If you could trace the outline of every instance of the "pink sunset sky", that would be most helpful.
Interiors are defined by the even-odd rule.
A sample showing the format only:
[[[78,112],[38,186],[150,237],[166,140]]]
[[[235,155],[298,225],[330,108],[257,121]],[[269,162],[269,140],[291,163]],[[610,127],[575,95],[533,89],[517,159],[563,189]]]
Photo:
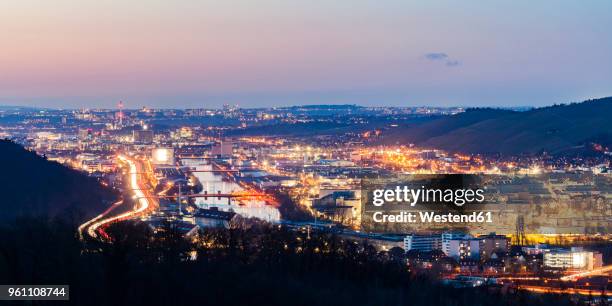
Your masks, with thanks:
[[[495,106],[542,105],[612,95],[612,2],[520,1],[503,2],[489,1],[288,1],[52,1],[4,0],[0,5],[0,105],[28,105],[50,107],[112,107],[121,99],[130,107],[212,107],[227,103],[248,107],[316,103],[353,103],[365,105],[491,105]]]

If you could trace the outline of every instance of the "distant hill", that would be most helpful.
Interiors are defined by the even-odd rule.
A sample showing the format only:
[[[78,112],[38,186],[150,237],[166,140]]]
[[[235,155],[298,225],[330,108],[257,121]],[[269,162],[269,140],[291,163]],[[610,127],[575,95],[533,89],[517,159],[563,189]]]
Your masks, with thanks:
[[[325,135],[340,134],[348,132],[356,128],[350,124],[345,122],[341,123],[335,122],[309,122],[307,123],[280,123],[250,127],[245,129],[235,129],[225,132],[225,136],[257,136],[261,135],[272,136],[302,136]]]
[[[588,150],[593,142],[612,148],[612,97],[576,103],[539,108],[523,112],[494,109],[470,109],[463,113],[437,119],[414,126],[392,130],[384,136],[384,143],[414,143],[421,146],[437,148],[453,151],[471,153],[536,154],[543,152],[557,154]]]
[[[0,105],[0,111],[13,110],[28,110],[32,111],[39,110],[39,108],[25,106],[7,105]]]
[[[7,221],[19,216],[40,216],[52,218],[59,217],[75,222],[79,222],[102,211],[114,197],[110,189],[105,188],[94,179],[54,162],[49,161],[33,152],[28,151],[19,145],[9,140],[0,140],[0,156],[2,160],[2,170],[0,174],[0,220]]]

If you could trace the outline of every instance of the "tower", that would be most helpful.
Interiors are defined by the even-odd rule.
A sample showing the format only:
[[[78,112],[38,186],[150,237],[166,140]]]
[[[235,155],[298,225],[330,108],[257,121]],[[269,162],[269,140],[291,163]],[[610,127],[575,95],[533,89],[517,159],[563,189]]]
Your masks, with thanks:
[[[118,124],[121,128],[123,125],[123,109],[124,105],[122,101],[119,101],[118,105],[119,113],[118,112],[119,122]]]

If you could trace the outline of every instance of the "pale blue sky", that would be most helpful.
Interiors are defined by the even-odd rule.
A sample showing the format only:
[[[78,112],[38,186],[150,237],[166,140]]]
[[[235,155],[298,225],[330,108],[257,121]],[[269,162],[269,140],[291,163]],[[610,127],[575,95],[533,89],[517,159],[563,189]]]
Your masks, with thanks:
[[[324,103],[353,103],[365,105],[507,106],[520,105],[542,105],[612,95],[612,1],[606,1],[289,1],[186,1],[146,1],[6,0],[0,3],[0,104],[58,107],[110,107],[122,99],[128,107],[212,107],[230,103],[246,107]]]

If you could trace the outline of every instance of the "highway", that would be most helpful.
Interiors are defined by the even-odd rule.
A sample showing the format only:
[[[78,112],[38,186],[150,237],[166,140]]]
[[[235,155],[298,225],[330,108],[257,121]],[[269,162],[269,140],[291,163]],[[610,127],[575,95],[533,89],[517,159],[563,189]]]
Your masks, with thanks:
[[[152,207],[153,201],[149,192],[144,189],[139,181],[142,165],[140,165],[138,161],[120,154],[117,158],[127,164],[129,168],[128,176],[130,187],[133,192],[133,197],[136,201],[136,204],[133,210],[117,215],[110,217],[106,217],[115,207],[121,204],[122,200],[117,202],[103,213],[81,225],[79,231],[81,236],[85,231],[91,238],[98,238],[97,231],[105,226],[118,221],[130,219],[138,216],[144,213]],[[101,232],[102,236],[108,237],[107,233]]]
[[[518,287],[520,290],[524,290],[536,293],[574,294],[598,296],[602,295],[602,290],[583,288],[572,288],[573,282],[581,278],[602,275],[612,272],[612,265],[608,265],[600,268],[564,276],[558,279],[566,283],[567,288],[560,288],[559,284],[546,286],[540,285],[533,285],[519,284]],[[508,280],[512,281],[517,280],[524,280],[528,281],[533,280],[539,280],[542,278],[536,277],[500,277],[499,280]],[[612,292],[604,289],[603,295],[607,297],[612,297]]]
[[[602,275],[604,274],[612,271],[612,265],[609,265],[599,268],[588,271],[578,273],[561,277],[560,279],[565,281],[578,279],[579,278],[591,276]]]
[[[594,296],[598,296],[602,295],[602,291],[600,290],[594,290],[575,288],[563,288],[565,289],[560,288],[539,286],[524,285],[520,285],[518,289],[538,293],[544,293],[567,294],[576,294],[589,296],[590,295]],[[603,293],[604,296],[608,297],[612,297],[612,292],[604,291]]]
[[[102,213],[90,220],[86,222],[79,226],[78,230],[81,241],[84,237],[83,235],[86,231],[89,236],[93,238],[97,238],[97,234],[95,232],[99,225],[95,227],[91,226],[97,221],[106,217],[107,217],[110,212],[114,210],[114,208],[115,208],[123,203],[123,200],[119,200],[111,205],[109,208]]]
[[[177,197],[166,195],[172,186],[167,186],[166,189],[161,191],[159,195],[155,195],[148,189],[143,181],[146,177],[147,173],[144,161],[124,155],[119,155],[118,158],[121,162],[127,165],[129,169],[127,176],[129,185],[127,187],[132,193],[131,197],[136,201],[133,210],[116,215],[112,215],[115,208],[127,201],[118,201],[101,214],[79,226],[79,234],[82,239],[85,233],[90,237],[96,239],[100,238],[109,239],[108,235],[104,230],[109,224],[120,221],[135,218],[145,214],[154,209],[158,206],[158,199],[163,198],[173,198]],[[222,198],[234,198],[264,200],[269,203],[277,204],[273,198],[263,193],[257,192],[249,188],[242,191],[229,194],[204,194],[182,195],[182,197]],[[221,170],[222,173],[230,174]]]

